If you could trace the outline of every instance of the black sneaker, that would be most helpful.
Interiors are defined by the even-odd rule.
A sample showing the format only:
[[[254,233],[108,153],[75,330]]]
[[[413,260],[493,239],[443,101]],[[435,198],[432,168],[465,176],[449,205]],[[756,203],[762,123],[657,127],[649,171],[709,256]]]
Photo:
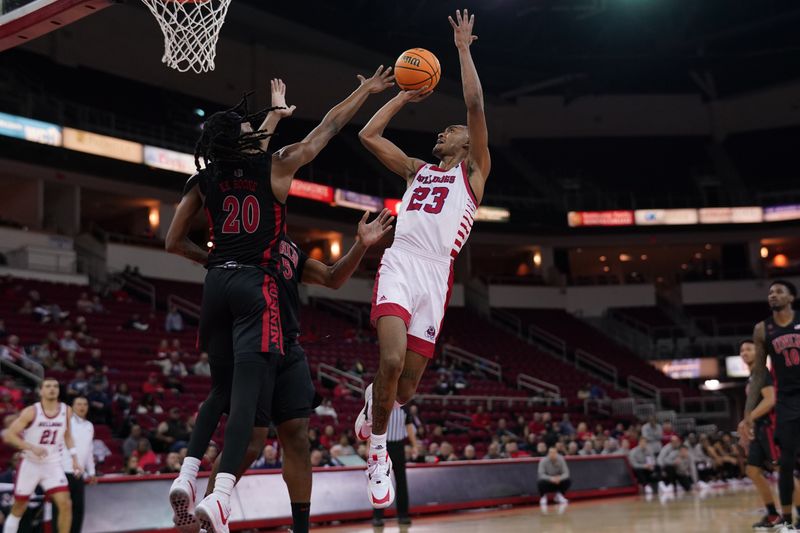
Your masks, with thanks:
[[[781,527],[784,523],[783,518],[779,515],[765,515],[762,520],[756,523],[752,526],[754,530],[761,531],[772,531],[777,528]]]
[[[398,524],[401,525],[411,525],[412,521],[410,517],[406,516],[402,516],[398,517]]]

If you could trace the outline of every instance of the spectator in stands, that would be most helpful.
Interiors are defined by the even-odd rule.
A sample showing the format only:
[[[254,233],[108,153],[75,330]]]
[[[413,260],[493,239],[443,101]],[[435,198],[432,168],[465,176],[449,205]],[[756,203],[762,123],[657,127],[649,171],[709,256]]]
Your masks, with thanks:
[[[577,442],[573,441],[568,442],[567,449],[567,455],[571,456],[575,456],[579,455],[579,450]]]
[[[590,399],[595,400],[601,400],[607,397],[604,389],[595,383],[591,386],[589,395]]]
[[[155,394],[162,395],[164,392],[164,388],[159,381],[157,372],[151,372],[148,376],[148,378],[146,382],[142,384],[142,392],[146,394],[155,395]]]
[[[702,435],[698,438],[695,434],[691,434],[689,438],[690,448],[690,452],[697,470],[699,480],[698,485],[701,489],[707,487],[707,482],[713,478],[714,474],[714,460],[707,454],[706,449],[711,447],[707,435]]]
[[[312,467],[327,467],[331,465],[325,458],[324,454],[319,449],[315,449],[311,451],[310,461]]]
[[[366,371],[366,369],[362,361],[356,360],[350,370],[350,373],[360,377],[364,375]]]
[[[555,493],[555,501],[559,504],[564,504],[569,503],[564,494],[569,488],[571,484],[569,467],[564,459],[553,446],[548,451],[547,456],[539,462],[538,469],[538,490],[541,496],[540,503],[543,507],[548,504],[548,493]]]
[[[620,441],[625,434],[625,431],[624,424],[620,422],[616,424],[615,428],[610,432],[610,436]]]
[[[507,427],[507,422],[505,418],[500,418],[497,425],[497,429],[495,433],[497,437],[501,439],[504,437],[512,438],[513,439],[518,439],[517,435],[510,431]]]
[[[135,423],[131,428],[129,436],[123,441],[122,448],[124,457],[129,457],[138,447],[139,440],[143,439],[143,434],[141,426]]]
[[[24,347],[20,343],[20,338],[16,335],[10,335],[7,339],[6,344],[0,347],[0,359],[11,362],[37,374],[42,374],[41,369],[28,355]]]
[[[421,418],[419,412],[419,408],[417,404],[411,403],[409,406],[409,419],[411,423],[414,427],[418,435],[421,435],[420,430],[422,428],[424,428],[424,423]],[[424,429],[421,430],[424,432]]]
[[[125,466],[122,471],[122,475],[132,475],[130,476],[143,475],[144,471],[139,465],[139,461],[138,457],[134,454],[129,457],[126,461]]]
[[[160,343],[156,350],[157,359],[164,359],[169,356],[170,350],[169,344],[167,339],[161,339]]]
[[[582,388],[580,388],[577,392],[577,398],[580,400],[585,400],[590,398],[591,394],[591,384],[586,383]]]
[[[99,295],[95,295],[92,299],[92,307],[91,311],[94,313],[104,313],[105,311],[104,305],[103,305]]]
[[[547,446],[543,441],[540,441],[536,444],[534,456],[539,457],[543,457],[547,455],[548,451]]]
[[[206,451],[202,457],[201,462],[200,469],[204,471],[211,470],[219,453],[219,448],[217,444],[213,441],[209,443]],[[181,453],[182,459],[185,458],[186,454]],[[187,454],[188,452],[188,445],[186,449]]]
[[[331,417],[335,420],[338,420],[338,416],[336,411],[332,404],[331,399],[324,399],[320,404],[315,410],[316,415],[322,417]]]
[[[499,459],[503,457],[500,451],[500,444],[497,442],[493,442],[488,445],[487,452],[483,458],[484,459]]]
[[[254,461],[250,468],[253,469],[282,469],[282,463],[278,457],[277,451],[275,447],[269,444],[263,448],[262,455]]]
[[[15,383],[13,378],[6,376],[3,380],[2,385],[0,385],[0,394],[8,394],[9,397],[12,404],[16,410],[20,410],[24,408],[23,394],[23,390]]]
[[[320,438],[320,446],[326,450],[333,446],[336,442],[335,431],[334,427],[331,424],[325,427],[323,434]]]
[[[189,438],[191,431],[187,423],[183,418],[180,408],[174,407],[170,409],[168,419],[160,423],[153,438],[156,449],[160,452],[167,452],[174,448],[184,447]]]
[[[179,473],[181,469],[181,460],[180,455],[176,452],[170,452],[167,456],[165,461],[165,465],[160,469],[159,473],[166,474]]]
[[[94,338],[91,334],[85,317],[80,316],[76,318],[76,323],[72,329],[77,341],[84,346],[95,345],[99,343],[98,339]]]
[[[173,305],[169,307],[169,310],[165,318],[165,324],[164,328],[166,332],[179,332],[183,331],[184,327],[183,317],[178,311],[176,306]]]
[[[197,376],[203,376],[208,377],[211,375],[210,370],[209,356],[207,352],[202,352],[199,357],[198,361],[192,366],[192,373]]]
[[[656,462],[656,458],[649,443],[647,438],[642,437],[636,447],[630,451],[628,456],[631,467],[633,470],[639,484],[643,486],[646,494],[652,494],[657,486],[660,475]]]
[[[730,433],[725,433],[714,445],[720,460],[720,467],[726,479],[738,479],[742,478],[744,469],[742,463],[742,455],[738,446],[734,446]]]
[[[89,382],[86,377],[86,373],[82,370],[78,370],[75,375],[72,381],[68,384],[66,392],[69,404],[76,396],[87,396],[89,391]]]
[[[452,444],[444,440],[439,447],[439,451],[438,453],[441,461],[456,461],[460,458],[456,455]]]
[[[157,415],[163,413],[163,408],[156,403],[154,395],[149,393],[145,393],[142,397],[136,409],[137,414],[143,415],[146,414],[152,414]]]
[[[527,452],[519,449],[518,441],[514,440],[510,440],[505,447],[507,457],[511,458],[530,457],[530,454]]]
[[[434,388],[434,393],[440,395],[451,395],[454,391],[453,386],[446,375],[440,375],[437,383]]]
[[[10,457],[8,465],[8,469],[0,473],[0,483],[4,483],[9,485],[13,485],[15,481],[16,477],[16,473],[22,456],[22,452],[16,452]]]
[[[133,314],[129,320],[123,324],[124,329],[140,331],[144,332],[148,330],[150,326],[146,322],[142,321],[139,314]]]
[[[18,311],[18,314],[25,316],[29,316],[33,315],[34,309],[32,302],[30,300],[26,300],[23,304]]]
[[[641,436],[647,439],[650,450],[655,456],[661,450],[661,441],[663,434],[663,428],[657,421],[655,416],[651,416],[647,423],[642,426]]]
[[[346,386],[344,380],[339,380],[335,386],[333,394],[335,399],[341,399],[354,396],[354,392]]]
[[[112,399],[112,404],[114,408],[125,416],[129,414],[133,401],[133,398],[131,394],[127,383],[123,382],[117,387]]]
[[[65,330],[61,338],[59,345],[61,350],[65,352],[76,352],[83,351],[81,347],[74,338],[72,330]]]
[[[488,413],[486,413],[483,405],[479,404],[476,409],[475,413],[472,414],[471,419],[470,428],[477,430],[481,430],[489,432],[491,424],[491,418]]]
[[[183,380],[189,374],[184,364],[181,360],[181,355],[177,352],[172,352],[168,361],[169,362],[169,366],[165,373],[166,378],[165,383],[166,388],[182,393],[184,389]]]
[[[43,324],[51,322],[58,324],[62,320],[68,317],[70,313],[62,310],[59,305],[54,303],[50,304],[45,304],[41,303],[37,305],[34,302],[33,315]]]
[[[331,453],[333,456],[333,450],[337,450],[338,456],[356,455],[356,451],[351,444],[350,440],[347,435],[340,435],[338,443],[331,447]]]
[[[133,453],[132,456],[138,458],[138,466],[143,469],[147,469],[149,466],[158,464],[158,457],[153,451],[149,440],[145,438],[141,438],[138,443],[137,448]]]
[[[465,446],[463,454],[461,460],[469,461],[477,459],[476,455],[476,451],[474,446],[470,444]]]
[[[559,424],[559,434],[566,437],[571,438],[576,432],[575,428],[572,424],[568,413],[564,413],[561,421]]]
[[[583,441],[583,445],[577,455],[584,456],[590,456],[595,454],[594,447],[594,443],[592,439],[587,440]]]
[[[676,434],[674,430],[671,422],[665,421],[662,427],[662,433],[661,444],[664,445],[668,444]]]
[[[89,419],[92,423],[99,424],[111,425],[112,419],[111,400],[105,389],[108,385],[106,380],[105,384],[101,381],[93,381],[91,385],[91,389],[87,396],[90,408],[89,415]]]
[[[76,306],[77,310],[81,313],[89,313],[93,312],[93,304],[87,292],[82,292],[79,298],[76,302]]]
[[[321,445],[317,430],[314,428],[309,428],[308,432],[309,444],[312,450],[321,448]]]

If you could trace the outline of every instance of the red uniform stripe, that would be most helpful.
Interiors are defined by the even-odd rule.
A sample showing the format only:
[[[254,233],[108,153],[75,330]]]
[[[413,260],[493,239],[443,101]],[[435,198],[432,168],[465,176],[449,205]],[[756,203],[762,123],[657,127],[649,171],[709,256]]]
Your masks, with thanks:
[[[462,231],[458,230],[460,231],[457,231],[457,233],[463,240],[465,236],[465,235]]]
[[[209,210],[208,207],[205,207],[205,211],[207,218],[209,230],[209,239],[213,244],[214,242],[214,228],[213,219]]]
[[[462,242],[460,240],[456,239],[455,241],[455,245],[459,247],[463,246],[462,245]]]
[[[451,250],[451,257],[454,259],[458,257],[458,251],[454,250]]]
[[[277,346],[281,354],[284,353],[282,333],[278,303],[276,280],[270,275],[265,273],[262,287],[262,291],[265,301],[265,305],[262,317],[262,329],[261,352],[271,352],[273,346]]]

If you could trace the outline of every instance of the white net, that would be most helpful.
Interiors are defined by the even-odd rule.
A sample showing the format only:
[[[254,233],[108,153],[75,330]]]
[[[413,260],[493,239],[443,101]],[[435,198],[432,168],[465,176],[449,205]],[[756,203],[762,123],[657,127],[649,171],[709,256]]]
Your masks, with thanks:
[[[181,72],[193,71],[198,74],[214,70],[215,66],[216,46],[221,28],[224,22],[231,0],[142,0],[156,18],[163,32],[165,51],[161,61],[170,67]]]

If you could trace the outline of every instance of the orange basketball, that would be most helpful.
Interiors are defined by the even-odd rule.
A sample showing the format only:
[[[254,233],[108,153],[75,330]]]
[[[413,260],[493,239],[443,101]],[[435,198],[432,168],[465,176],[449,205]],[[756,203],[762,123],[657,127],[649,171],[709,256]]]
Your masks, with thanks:
[[[402,90],[415,90],[428,86],[428,91],[433,90],[439,82],[441,74],[441,69],[440,64],[436,56],[426,49],[418,48],[412,48],[402,53],[396,61],[394,70],[397,84]]]

